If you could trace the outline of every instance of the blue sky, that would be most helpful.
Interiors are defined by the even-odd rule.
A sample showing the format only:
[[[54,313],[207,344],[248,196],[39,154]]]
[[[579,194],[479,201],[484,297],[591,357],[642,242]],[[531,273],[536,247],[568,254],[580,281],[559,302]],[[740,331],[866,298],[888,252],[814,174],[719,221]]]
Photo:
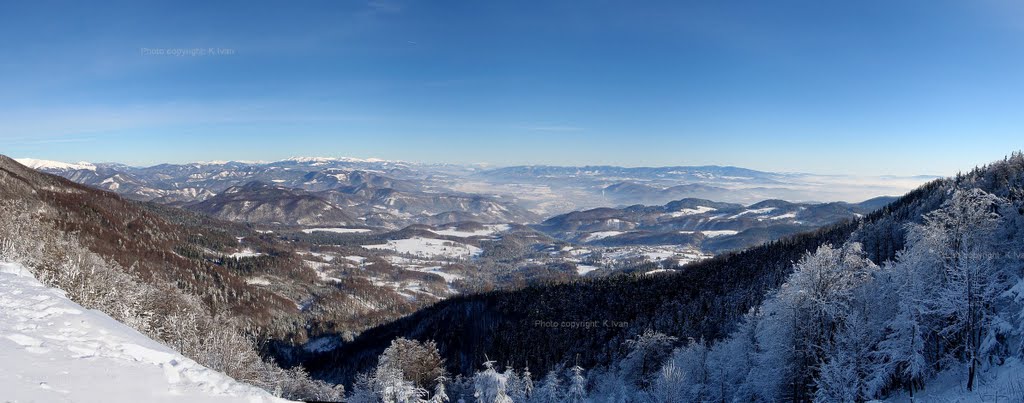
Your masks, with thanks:
[[[236,1],[93,2],[7,1],[0,3],[0,152],[11,156],[146,164],[208,160],[272,160],[298,155],[372,157],[427,162],[511,164],[734,165],[764,170],[868,174],[952,174],[1024,148],[1024,3],[1009,1],[519,1],[303,1],[281,2]],[[182,56],[152,54],[198,48],[227,54]]]

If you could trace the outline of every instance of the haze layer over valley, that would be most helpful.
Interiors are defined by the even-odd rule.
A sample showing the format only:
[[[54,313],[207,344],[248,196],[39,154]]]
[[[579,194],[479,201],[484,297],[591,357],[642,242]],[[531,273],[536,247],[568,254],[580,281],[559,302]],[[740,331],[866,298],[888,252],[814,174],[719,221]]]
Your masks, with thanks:
[[[364,274],[370,283],[419,304],[469,291],[518,286],[539,281],[561,281],[578,276],[602,276],[622,272],[659,272],[728,251],[734,251],[844,220],[857,218],[893,200],[882,195],[900,193],[927,177],[859,177],[772,173],[733,167],[710,166],[649,168],[520,166],[486,169],[475,166],[424,164],[376,159],[301,157],[272,162],[215,162],[134,167],[115,163],[71,163],[19,158],[27,166],[131,199],[157,203],[247,225],[268,239],[300,246],[308,264],[326,281],[340,281],[350,270],[364,270],[377,257],[406,272],[400,276]],[[247,246],[241,239],[234,251],[221,252],[232,258],[255,259],[268,254],[257,245]],[[870,198],[858,204],[831,200],[845,196]],[[251,278],[252,283],[271,286],[269,278]],[[421,279],[405,278],[414,273]]]

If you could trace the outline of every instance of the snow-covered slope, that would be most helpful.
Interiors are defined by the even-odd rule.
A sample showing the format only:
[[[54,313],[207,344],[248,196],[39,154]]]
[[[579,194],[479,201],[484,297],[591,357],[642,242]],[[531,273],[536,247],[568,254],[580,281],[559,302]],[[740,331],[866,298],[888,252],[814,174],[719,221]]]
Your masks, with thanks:
[[[102,313],[86,309],[68,299],[58,290],[45,287],[20,265],[0,262],[0,396],[6,402],[285,402],[256,387],[240,383],[223,374],[202,366]]]
[[[86,170],[95,171],[97,166],[87,162],[69,163],[55,161],[34,159],[30,158],[19,158],[14,160],[28,167],[39,170]]]
[[[979,375],[980,382],[974,391],[967,391],[966,386],[966,366],[945,371],[926,383],[923,390],[915,392],[912,400],[907,392],[900,392],[882,401],[895,403],[914,402],[1019,402],[1024,401],[1024,363],[1018,358],[1009,358],[1003,365],[993,366]]]

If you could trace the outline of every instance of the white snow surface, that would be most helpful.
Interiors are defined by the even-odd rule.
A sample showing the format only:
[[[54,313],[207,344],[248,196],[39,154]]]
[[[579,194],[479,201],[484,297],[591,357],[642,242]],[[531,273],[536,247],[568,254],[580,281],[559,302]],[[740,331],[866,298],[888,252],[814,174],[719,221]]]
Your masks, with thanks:
[[[577,264],[576,266],[577,272],[578,275],[583,276],[593,271],[600,269],[599,267],[590,265]]]
[[[620,235],[625,232],[619,231],[598,231],[594,232],[588,234],[584,240],[584,242],[590,242],[606,238]]]
[[[257,257],[263,255],[262,253],[256,252],[251,249],[246,248],[244,250],[230,254],[228,257],[237,259],[242,258]]]
[[[467,238],[465,237],[485,236],[492,235],[499,232],[503,232],[508,230],[512,227],[507,224],[495,224],[493,225],[485,225],[484,228],[474,231],[465,231],[452,227],[436,230],[431,230],[431,232],[440,235]]]
[[[1024,363],[1018,358],[1010,358],[1002,365],[994,366],[985,371],[979,371],[977,385],[974,391],[968,391],[966,387],[967,373],[965,365],[960,368],[947,370],[939,374],[934,378],[926,381],[924,389],[914,393],[913,401],[906,392],[900,392],[881,401],[888,402],[1019,402],[1024,401]]]
[[[389,240],[386,244],[374,245],[366,245],[362,247],[369,249],[390,250],[399,253],[409,254],[417,256],[432,257],[466,258],[478,256],[483,250],[475,246],[439,239],[416,237],[407,239]]]
[[[87,162],[69,163],[55,161],[34,159],[30,158],[18,158],[15,161],[30,168],[38,170],[42,169],[65,170],[86,170],[95,171],[97,166]]]
[[[697,232],[701,233],[706,237],[711,237],[726,236],[735,235],[739,232],[735,230],[703,230],[701,231],[678,231],[682,234],[691,234]]]
[[[359,233],[370,232],[370,229],[358,228],[314,228],[310,229],[305,229],[301,232],[308,234],[315,232],[321,232],[344,233]]]
[[[22,265],[0,262],[0,396],[5,402],[286,402],[258,388],[238,382],[225,375],[205,367],[189,359],[100,312],[86,309],[66,298],[61,291],[43,286]]]
[[[362,163],[398,162],[396,161],[391,161],[378,158],[364,158],[342,157],[334,158],[336,157],[292,157],[277,162],[292,162],[319,165],[336,162]]]
[[[752,209],[748,209],[741,212],[728,218],[730,219],[735,219],[747,214],[760,215],[769,213],[777,209],[774,207],[765,207],[767,208]]]
[[[698,206],[695,208],[685,208],[678,211],[669,213],[673,217],[681,217],[690,215],[701,214],[717,210],[715,208],[704,206]]]

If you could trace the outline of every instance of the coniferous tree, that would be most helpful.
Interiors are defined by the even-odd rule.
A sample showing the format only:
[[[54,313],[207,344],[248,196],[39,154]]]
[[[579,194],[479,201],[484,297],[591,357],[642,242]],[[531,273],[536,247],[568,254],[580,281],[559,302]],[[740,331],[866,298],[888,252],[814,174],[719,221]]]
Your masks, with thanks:
[[[562,403],[564,398],[564,393],[560,373],[564,367],[558,366],[547,373],[539,388],[538,387],[531,399],[532,403]]]
[[[442,375],[435,379],[435,385],[433,393],[431,397],[428,401],[430,403],[448,403],[450,399],[447,393],[445,384],[448,378]]]
[[[507,378],[495,370],[493,361],[486,361],[484,364],[485,370],[474,375],[474,395],[478,403],[512,403],[512,399],[508,396],[507,389]]]
[[[587,380],[583,373],[585,371],[578,364],[573,366],[570,370],[571,373],[569,386],[566,401],[570,403],[582,403],[586,395]]]

